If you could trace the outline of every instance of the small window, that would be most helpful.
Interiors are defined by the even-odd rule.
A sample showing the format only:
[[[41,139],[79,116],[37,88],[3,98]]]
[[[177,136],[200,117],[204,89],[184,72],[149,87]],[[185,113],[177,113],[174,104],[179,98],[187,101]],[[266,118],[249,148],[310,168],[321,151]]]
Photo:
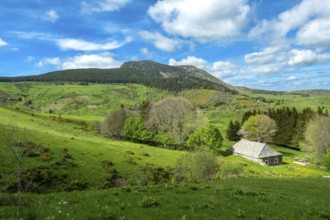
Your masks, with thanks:
[[[264,161],[268,166],[269,164],[269,160],[268,159]]]
[[[279,161],[277,157],[274,159],[274,163],[277,164],[279,163]]]

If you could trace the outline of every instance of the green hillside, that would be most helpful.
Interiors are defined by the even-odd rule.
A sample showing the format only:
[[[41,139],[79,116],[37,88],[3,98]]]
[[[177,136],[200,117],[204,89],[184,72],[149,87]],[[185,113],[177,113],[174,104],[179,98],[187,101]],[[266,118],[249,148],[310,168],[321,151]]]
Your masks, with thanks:
[[[22,76],[14,77],[0,77],[0,82],[54,82],[61,83],[65,82],[78,83],[85,85],[89,83],[95,83],[110,84],[119,83],[123,84],[134,83],[170,91],[180,91],[188,89],[212,89],[234,93],[240,92],[236,88],[231,86],[212,76],[204,71],[197,68],[187,67],[176,67],[162,64],[150,61],[137,61],[124,63],[120,68],[108,69],[77,69],[57,71],[39,75]]]
[[[28,141],[17,150],[23,155],[21,163],[24,191],[19,200],[13,192],[17,192],[17,162],[8,148],[0,143],[0,219],[16,218],[14,212],[24,219],[70,218],[81,219],[153,219],[157,218],[170,219],[207,219],[215,217],[229,219],[242,218],[272,219],[269,213],[277,213],[276,217],[289,219],[297,216],[301,219],[328,218],[330,209],[326,194],[329,190],[329,180],[322,177],[329,176],[329,171],[319,166],[309,165],[304,166],[294,163],[295,158],[307,158],[307,153],[275,145],[271,146],[283,154],[284,164],[277,166],[263,166],[234,155],[228,155],[224,152],[235,142],[225,139],[217,159],[219,167],[215,180],[210,182],[174,184],[174,170],[178,167],[177,160],[183,156],[193,154],[189,151],[170,150],[165,148],[119,140],[112,140],[94,132],[94,121],[104,121],[104,115],[123,105],[132,114],[139,112],[142,104],[147,102],[154,103],[166,97],[183,97],[191,101],[198,114],[201,122],[209,122],[225,133],[230,120],[241,120],[243,114],[248,110],[267,110],[268,108],[295,107],[302,109],[307,106],[315,110],[319,107],[330,110],[330,98],[319,93],[299,94],[230,93],[213,89],[187,89],[180,91],[169,91],[138,84],[115,84],[40,82],[0,82],[0,141],[13,124],[18,130],[12,131],[14,135],[25,134]]]

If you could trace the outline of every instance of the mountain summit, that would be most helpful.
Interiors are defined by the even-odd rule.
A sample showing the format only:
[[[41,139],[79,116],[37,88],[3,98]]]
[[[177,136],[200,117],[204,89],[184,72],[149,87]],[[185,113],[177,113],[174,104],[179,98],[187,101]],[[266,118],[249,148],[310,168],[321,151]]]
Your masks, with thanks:
[[[178,77],[186,75],[195,77],[204,80],[214,83],[218,85],[224,89],[227,90],[239,92],[239,90],[233,86],[230,85],[224,82],[203,70],[191,65],[186,65],[172,66],[158,63],[153,61],[147,60],[141,61],[131,61],[123,63],[120,68],[125,69],[135,69],[142,72],[143,74],[153,76],[164,78],[169,78]]]

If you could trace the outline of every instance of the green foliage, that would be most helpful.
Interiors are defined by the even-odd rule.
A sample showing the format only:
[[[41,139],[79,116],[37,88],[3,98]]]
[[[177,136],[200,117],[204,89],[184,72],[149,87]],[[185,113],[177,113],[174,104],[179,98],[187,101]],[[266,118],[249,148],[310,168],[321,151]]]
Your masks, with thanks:
[[[118,139],[121,137],[121,134],[125,124],[126,117],[126,111],[123,105],[117,109],[113,111],[109,114],[106,117],[103,123],[102,129],[102,133],[106,135],[108,137],[110,137]]]
[[[240,137],[238,133],[240,129],[241,126],[240,125],[239,121],[236,121],[234,122],[231,120],[226,131],[226,137],[227,139],[232,141],[236,141],[240,140]]]
[[[172,169],[168,167],[163,167],[147,164],[147,165],[143,167],[141,171],[138,175],[137,179],[136,179],[134,184],[141,185],[141,186],[150,185],[162,184],[167,183],[171,180],[172,174]]]
[[[171,147],[169,146],[174,145],[174,141],[170,134],[162,133],[163,134],[158,134],[154,136],[153,140],[157,143],[163,145],[165,147]]]
[[[305,137],[305,139],[307,143],[305,150],[314,154],[318,163],[322,160],[323,156],[330,152],[330,117],[321,116],[317,116],[317,117],[311,120],[308,124],[306,128]]]
[[[231,92],[235,92],[236,90],[218,81],[214,82],[206,79],[199,78],[188,73],[182,69],[180,74],[175,74],[173,77],[165,78],[160,75],[154,75],[155,72],[159,72],[159,69],[153,70],[150,74],[148,71],[134,68],[116,68],[114,69],[80,69],[56,71],[40,75],[13,77],[0,77],[0,82],[51,82],[60,84],[67,83],[77,83],[85,87],[89,83],[101,83],[106,84],[113,83],[111,84],[120,83],[124,84],[133,83],[140,84],[165,90],[174,91],[179,91],[196,88],[197,89],[213,89]]]
[[[208,147],[211,149],[218,151],[222,145],[223,137],[218,128],[210,124],[208,126],[202,127],[198,129],[192,134],[191,134],[186,142],[186,144],[190,149],[194,149],[195,150],[201,147]]]
[[[154,208],[160,205],[157,198],[151,197],[152,196],[146,197],[146,196],[142,199],[141,204],[140,202],[142,208]]]
[[[66,189],[66,191],[79,191],[84,190],[88,188],[88,184],[87,183],[82,181],[79,179],[74,179],[76,180],[72,180],[69,185]]]
[[[322,162],[324,163],[322,163],[329,171],[330,169],[330,150],[324,157]]]
[[[144,121],[143,123],[142,118],[130,116],[132,117],[127,118],[125,122],[124,128],[122,132],[122,136],[123,136],[129,140],[131,140],[135,142],[147,143],[151,141],[153,137],[153,134],[145,128]]]
[[[185,98],[171,97],[167,97],[153,104],[150,108],[148,115],[148,119],[146,123],[148,129],[156,134],[160,134],[165,133],[170,134],[175,143],[180,145],[184,143],[185,137],[185,131],[189,130],[192,123],[196,118],[196,113],[194,108],[191,102]]]
[[[240,133],[244,138],[254,141],[262,142],[266,143],[272,141],[272,137],[276,134],[277,127],[275,121],[270,118],[269,116],[261,114],[256,114],[258,115],[254,115],[250,116],[248,120],[244,122],[244,123],[241,128]]]
[[[301,113],[297,111],[296,108],[280,108],[278,109],[268,109],[267,115],[273,119],[276,123],[278,127],[277,131],[274,137],[273,136],[273,141],[275,144],[293,147],[295,148],[299,148],[299,143],[304,140],[304,134],[308,121],[312,118],[315,113],[311,108],[304,108]]]
[[[221,163],[220,161],[220,167],[218,172],[217,175],[218,178],[227,178],[240,177],[242,174],[243,176],[243,166],[239,163],[235,161],[225,160],[222,159]]]
[[[196,181],[209,180],[213,178],[219,166],[217,160],[217,158],[213,151],[211,151],[206,148],[202,149],[202,150],[186,155],[179,159],[176,165],[175,170],[175,175],[174,180],[178,182],[185,181]]]

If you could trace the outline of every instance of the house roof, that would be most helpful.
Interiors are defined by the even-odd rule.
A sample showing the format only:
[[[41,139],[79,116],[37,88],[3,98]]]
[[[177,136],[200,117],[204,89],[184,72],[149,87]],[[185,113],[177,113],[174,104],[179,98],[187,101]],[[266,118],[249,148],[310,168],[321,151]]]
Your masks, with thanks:
[[[262,143],[250,141],[248,140],[243,139],[241,140],[235,144],[230,148],[228,150],[234,153],[250,157],[258,159],[267,157],[276,156],[282,155],[282,154],[276,151],[267,145],[266,143]]]

